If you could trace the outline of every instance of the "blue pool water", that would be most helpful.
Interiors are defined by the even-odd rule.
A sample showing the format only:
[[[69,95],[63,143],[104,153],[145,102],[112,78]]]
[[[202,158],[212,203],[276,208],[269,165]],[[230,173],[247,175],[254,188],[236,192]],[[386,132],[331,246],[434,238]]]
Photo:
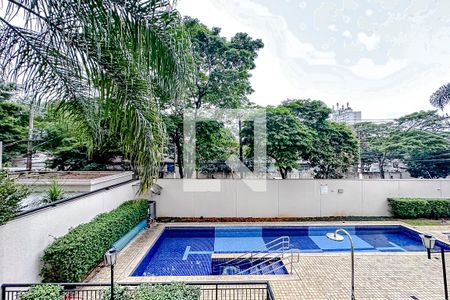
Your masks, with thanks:
[[[327,226],[265,227],[167,227],[134,271],[132,276],[175,276],[210,275],[214,274],[212,254],[217,253],[243,253],[251,251],[266,251],[266,243],[282,236],[289,236],[292,247],[306,253],[316,253],[349,251],[350,244],[347,238],[341,242],[329,240],[325,235],[329,232],[333,232],[338,228],[344,228],[351,234],[357,252],[409,252],[426,251],[423,247],[418,233],[402,226],[351,226],[331,227]],[[441,245],[438,241],[436,245]]]

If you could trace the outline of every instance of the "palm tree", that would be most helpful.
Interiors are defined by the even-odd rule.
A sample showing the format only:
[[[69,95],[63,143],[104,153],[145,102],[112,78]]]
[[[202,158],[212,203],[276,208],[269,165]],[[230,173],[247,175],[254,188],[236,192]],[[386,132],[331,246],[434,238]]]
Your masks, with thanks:
[[[430,98],[430,103],[434,106],[443,109],[446,105],[450,103],[450,83],[447,84],[442,86],[436,91],[432,94]]]
[[[73,0],[8,0],[5,16],[0,16],[0,65],[3,79],[20,83],[27,94],[32,94],[39,105],[49,101],[58,102],[58,109],[78,123],[92,138],[92,144],[101,141],[103,134],[99,128],[100,121],[107,124],[110,131],[118,134],[125,151],[141,178],[141,191],[148,189],[159,170],[159,163],[165,139],[164,127],[160,117],[157,94],[162,91],[174,99],[182,92],[185,80],[188,39],[182,28],[179,15],[173,8],[173,0],[91,0],[87,1]]]

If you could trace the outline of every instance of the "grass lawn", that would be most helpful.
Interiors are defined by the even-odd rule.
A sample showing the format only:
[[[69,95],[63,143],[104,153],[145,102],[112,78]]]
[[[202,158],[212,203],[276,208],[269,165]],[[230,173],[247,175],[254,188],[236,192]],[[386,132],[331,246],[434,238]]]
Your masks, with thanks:
[[[450,224],[450,220],[445,220],[425,219],[404,219],[400,221],[402,221],[410,225],[417,226],[436,226],[440,225],[445,226],[449,226]]]

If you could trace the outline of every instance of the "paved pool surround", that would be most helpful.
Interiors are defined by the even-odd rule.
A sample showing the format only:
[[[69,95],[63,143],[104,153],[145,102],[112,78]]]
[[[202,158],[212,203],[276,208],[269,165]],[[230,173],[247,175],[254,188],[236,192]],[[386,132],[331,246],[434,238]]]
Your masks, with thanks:
[[[361,225],[357,226],[244,226],[196,227],[166,227],[160,236],[133,272],[131,276],[201,276],[214,275],[212,256],[216,254],[227,253],[232,254],[236,253],[259,252],[264,253],[277,251],[281,245],[269,249],[266,245],[272,241],[283,236],[289,237],[291,247],[295,252],[306,253],[320,253],[349,251],[350,245],[348,238],[344,235],[344,241],[340,242],[332,241],[326,237],[326,233],[335,231],[339,228],[345,228],[352,236],[356,252],[420,252],[424,251],[419,235],[416,231],[399,225],[388,225],[368,226]]]
[[[156,242],[166,227],[247,226],[333,226],[339,227],[349,225],[403,225],[411,229],[423,232],[430,232],[443,241],[448,239],[442,232],[450,231],[450,226],[410,226],[398,221],[366,222],[294,222],[272,223],[204,223],[200,224],[182,223],[160,224],[156,227],[142,232],[123,250],[119,254],[115,274],[117,282],[162,282],[183,281],[188,282],[203,281],[252,281],[269,280],[277,300],[296,299],[348,299],[349,295],[350,273],[350,263],[349,254],[345,252],[301,253],[299,263],[294,263],[292,273],[285,275],[276,275],[192,276],[131,276],[136,267],[140,263],[147,253],[149,248]],[[410,299],[414,296],[420,299],[443,299],[442,278],[440,255],[433,255],[433,259],[427,260],[425,252],[357,252],[356,257],[356,294],[358,299]],[[110,278],[109,268],[102,268],[95,271],[89,278],[88,282],[109,282]],[[216,254],[217,258],[224,255],[228,257],[234,254]]]

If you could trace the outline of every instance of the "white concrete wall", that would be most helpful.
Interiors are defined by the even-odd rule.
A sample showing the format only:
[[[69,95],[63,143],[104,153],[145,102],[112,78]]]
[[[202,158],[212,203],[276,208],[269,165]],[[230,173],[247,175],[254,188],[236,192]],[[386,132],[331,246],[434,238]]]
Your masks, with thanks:
[[[82,223],[88,222],[98,214],[109,211],[117,207],[122,203],[128,200],[135,198],[138,187],[136,187],[136,181],[107,190],[98,192],[91,195],[87,195],[81,198],[17,218],[1,226],[0,227],[0,283],[24,282],[25,283],[36,282],[40,281],[39,274],[41,267],[41,258],[43,251],[54,239],[67,233],[69,229],[74,227]]]
[[[220,182],[220,188],[216,192],[211,189],[199,189],[199,191],[183,191],[183,181],[178,179],[159,179],[157,183],[163,187],[161,195],[155,197],[157,204],[157,216],[162,217],[301,217],[350,216],[388,216],[389,212],[386,198],[398,196],[405,197],[450,198],[450,180],[394,180],[390,179],[382,180],[266,180],[267,188],[265,192],[258,192],[251,189],[244,181],[228,179],[201,179],[196,183],[205,187],[215,186]],[[328,187],[328,193],[321,193],[321,184]],[[337,192],[342,189],[342,193]]]

